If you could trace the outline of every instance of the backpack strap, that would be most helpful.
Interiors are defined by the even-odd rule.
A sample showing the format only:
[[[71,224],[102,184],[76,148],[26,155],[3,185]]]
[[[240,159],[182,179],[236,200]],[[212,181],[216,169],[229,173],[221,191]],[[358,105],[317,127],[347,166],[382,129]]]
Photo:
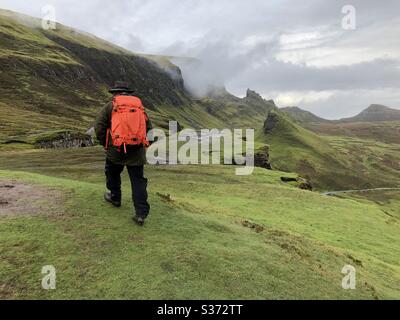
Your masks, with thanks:
[[[110,129],[109,127],[106,132],[106,142],[105,149],[108,150],[109,141]]]

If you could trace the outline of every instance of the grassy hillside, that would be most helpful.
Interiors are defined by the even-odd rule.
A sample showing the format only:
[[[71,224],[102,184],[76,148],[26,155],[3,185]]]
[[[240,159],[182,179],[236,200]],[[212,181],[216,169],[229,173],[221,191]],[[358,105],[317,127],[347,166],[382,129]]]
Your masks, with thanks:
[[[211,90],[208,97],[194,98],[186,91],[179,68],[170,62],[171,57],[138,55],[90,35],[58,24],[56,31],[41,30],[39,20],[8,11],[0,10],[0,230],[0,298],[24,298],[239,299],[390,299],[400,299],[400,269],[399,228],[400,196],[398,192],[384,191],[329,197],[281,182],[281,177],[295,177],[299,174],[310,178],[318,189],[345,189],[400,186],[400,148],[396,123],[375,123],[370,132],[364,127],[345,125],[339,129],[323,123],[313,132],[278,109],[274,103],[249,90],[244,98],[235,97],[222,88]],[[155,126],[167,127],[169,120],[178,120],[182,127],[205,128],[258,128],[256,148],[269,144],[273,171],[256,168],[252,176],[235,176],[235,166],[147,166],[152,213],[144,228],[136,227],[131,220],[132,212],[128,179],[124,172],[122,209],[115,209],[103,202],[104,180],[104,152],[98,147],[75,149],[35,149],[35,141],[49,139],[67,130],[78,137],[90,127],[99,109],[111,98],[106,89],[121,78],[128,80],[144,102]],[[57,269],[57,289],[49,292],[41,289],[41,267],[51,264]],[[352,264],[357,270],[357,289],[349,291],[341,289],[343,265]]]
[[[21,141],[30,142],[38,135],[56,130],[69,130],[84,132],[93,125],[93,121],[99,110],[112,96],[106,91],[117,80],[125,79],[129,82],[137,95],[142,98],[154,123],[166,128],[169,120],[177,120],[184,127],[207,128],[214,127],[218,128],[229,127],[233,125],[254,126],[265,118],[269,107],[268,103],[262,100],[250,98],[239,99],[228,94],[222,99],[209,98],[194,101],[184,88],[184,83],[179,68],[170,62],[169,57],[141,55],[133,53],[86,33],[58,24],[56,30],[44,30],[40,28],[40,20],[5,10],[0,10],[0,80],[2,84],[0,91],[0,144],[9,141]]]
[[[147,107],[154,110],[159,104],[181,106],[188,98],[184,96],[182,83],[175,81],[152,61],[119,48],[94,37],[57,24],[57,29],[46,31],[40,28],[40,20],[2,10],[0,10],[0,67],[2,71],[0,77],[2,85],[0,89],[1,99],[1,122],[4,127],[1,138],[12,135],[33,134],[53,129],[66,129],[87,130],[100,107],[111,98],[106,89],[116,80],[123,78],[127,79],[138,94],[142,95]],[[31,123],[28,127],[24,118],[29,118]]]
[[[284,114],[279,111],[272,111],[269,116],[263,129],[258,133],[257,142],[270,145],[271,162],[276,169],[292,172],[298,172],[312,180],[319,189],[356,189],[388,186],[396,187],[400,185],[400,148],[399,144],[379,142],[372,140],[363,140],[356,138],[333,136],[322,136],[310,131],[295,123]]]
[[[332,136],[348,136],[368,140],[373,140],[383,142],[390,144],[400,144],[400,121],[383,122],[371,122],[341,123],[329,123],[319,124],[317,123],[307,124],[306,127],[317,134]]]
[[[296,107],[281,108],[280,110],[289,116],[293,120],[297,122],[306,128],[316,133],[331,136],[345,136],[356,137],[361,139],[374,140],[387,143],[392,143],[397,144],[400,140],[400,116],[400,110],[393,109],[380,105],[372,105],[364,110],[357,116],[340,120],[326,120],[318,117],[310,112],[301,109]]]
[[[38,150],[1,153],[0,174],[2,182],[31,184],[48,191],[49,197],[41,200],[38,212],[28,214],[23,211],[12,216],[2,215],[0,219],[0,298],[122,298],[145,299],[151,298],[194,299],[235,298],[276,299],[282,298],[297,299],[369,299],[400,298],[400,252],[397,243],[399,231],[399,217],[384,211],[378,203],[365,200],[339,199],[297,189],[280,182],[280,177],[290,174],[259,169],[251,176],[235,176],[233,166],[147,166],[152,212],[147,225],[142,229],[131,223],[131,208],[127,175],[124,175],[123,208],[113,209],[102,201],[103,183],[103,152],[96,148],[62,150]],[[48,264],[55,265],[57,272],[57,289],[52,291],[41,290],[41,267]],[[341,289],[341,269],[347,263],[357,268],[357,289],[348,291]],[[34,208],[38,201],[27,196],[23,200]],[[391,204],[394,211],[399,212],[400,198]]]

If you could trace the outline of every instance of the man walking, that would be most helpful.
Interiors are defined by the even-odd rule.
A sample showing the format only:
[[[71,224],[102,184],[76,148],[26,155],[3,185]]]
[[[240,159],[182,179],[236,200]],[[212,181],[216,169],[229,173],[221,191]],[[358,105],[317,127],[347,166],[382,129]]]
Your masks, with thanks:
[[[146,162],[146,148],[149,144],[146,137],[148,132],[153,127],[144,110],[141,100],[133,95],[133,91],[126,82],[117,81],[114,87],[108,91],[113,94],[113,101],[104,106],[99,115],[96,121],[95,128],[97,138],[107,151],[105,167],[106,185],[109,192],[104,194],[104,199],[116,207],[121,207],[121,173],[126,165],[130,177],[135,214],[133,219],[136,224],[142,226],[149,213],[150,207],[147,200],[148,196],[147,191],[147,180],[144,176],[144,165]]]

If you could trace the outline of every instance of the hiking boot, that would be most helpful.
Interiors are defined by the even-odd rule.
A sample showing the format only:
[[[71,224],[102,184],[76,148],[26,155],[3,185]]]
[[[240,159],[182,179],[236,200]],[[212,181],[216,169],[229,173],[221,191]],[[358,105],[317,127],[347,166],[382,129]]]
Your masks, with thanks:
[[[114,195],[114,198],[111,192],[107,192],[104,194],[104,198],[107,202],[111,203],[114,207],[120,207],[121,205],[121,201],[116,199]]]
[[[136,215],[136,216],[133,217],[133,220],[137,225],[142,226],[143,226],[145,221],[145,217]]]

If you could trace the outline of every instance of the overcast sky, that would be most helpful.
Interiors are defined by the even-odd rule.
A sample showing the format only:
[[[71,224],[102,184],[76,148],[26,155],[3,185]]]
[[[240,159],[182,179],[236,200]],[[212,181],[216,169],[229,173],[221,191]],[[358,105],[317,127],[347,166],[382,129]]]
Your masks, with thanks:
[[[116,0],[112,1],[98,0],[37,0],[33,1],[19,0],[0,0],[0,7],[17,11],[38,17],[42,16],[42,7],[48,4],[55,6],[57,21],[91,33],[134,51],[150,53],[197,57],[204,62],[202,68],[191,74],[183,73],[187,82],[199,88],[210,82],[224,82],[228,90],[239,96],[243,96],[247,88],[254,89],[268,99],[273,98],[279,106],[299,106],[324,117],[332,119],[354,115],[374,102],[400,109],[400,0],[309,0],[305,1],[291,0],[217,0]],[[343,5],[352,5],[356,11],[356,27],[350,30],[343,28],[343,18],[348,15],[342,12]]]

